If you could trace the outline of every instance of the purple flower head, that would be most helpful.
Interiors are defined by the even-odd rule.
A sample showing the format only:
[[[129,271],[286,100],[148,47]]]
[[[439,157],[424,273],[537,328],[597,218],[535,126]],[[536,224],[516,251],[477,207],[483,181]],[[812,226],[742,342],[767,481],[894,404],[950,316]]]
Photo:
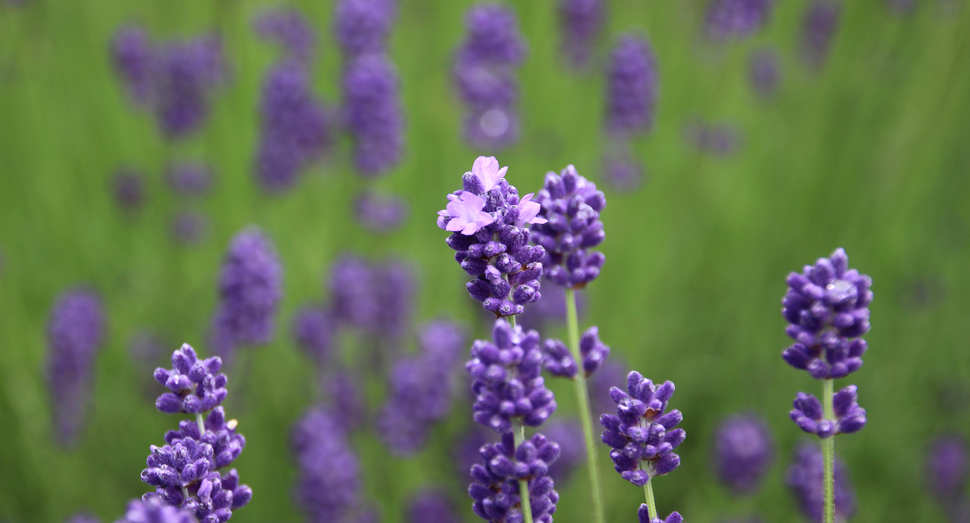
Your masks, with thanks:
[[[395,2],[391,0],[340,0],[336,5],[335,20],[333,29],[335,37],[342,50],[346,61],[365,54],[376,53],[382,53],[386,51],[388,36],[396,16]]]
[[[208,194],[212,187],[213,183],[213,176],[212,169],[203,163],[199,162],[180,162],[169,165],[166,174],[166,180],[172,191],[179,195],[188,197],[201,196]]]
[[[683,523],[683,517],[676,511],[671,513],[665,519],[655,518],[651,519],[649,516],[649,507],[645,504],[641,504],[638,513],[638,518],[640,523]]]
[[[433,425],[446,417],[450,410],[453,397],[453,377],[466,339],[459,326],[444,322],[437,322],[426,326],[423,334],[421,351],[417,356],[403,358],[394,365],[390,374],[390,390],[378,421],[378,434],[394,454],[404,456],[414,454],[426,445],[428,431]]]
[[[438,212],[438,228],[455,232],[445,241],[456,253],[455,258],[467,273],[476,278],[466,285],[470,295],[499,318],[523,313],[525,305],[536,301],[542,296],[539,292],[543,267],[541,261],[545,253],[542,247],[529,245],[529,225],[544,223],[545,218],[537,216],[538,210],[530,195],[519,198],[517,189],[504,178],[507,168],[501,168],[494,157],[478,157],[471,172],[466,172],[463,178],[464,190],[448,195],[449,203],[446,210]]]
[[[668,380],[657,388],[651,380],[643,378],[637,371],[631,371],[627,378],[628,395],[615,386],[610,390],[610,394],[617,407],[617,415],[602,414],[600,422],[607,430],[602,433],[602,441],[612,448],[610,455],[616,470],[625,479],[638,486],[643,486],[654,476],[665,475],[679,466],[681,458],[673,451],[684,441],[686,433],[683,429],[673,429],[684,418],[677,409],[665,413],[667,403],[674,392],[674,384]]]
[[[786,482],[792,490],[799,503],[802,513],[812,521],[818,523],[823,522],[823,459],[821,450],[815,443],[805,442],[796,448],[793,462],[788,469]],[[836,456],[834,468],[834,502],[837,521],[848,521],[854,514],[856,509],[854,492],[851,485],[845,464]]]
[[[594,46],[604,27],[604,0],[559,0],[560,29],[562,34],[562,49],[572,67],[577,68],[583,68],[588,64]]]
[[[174,507],[179,507],[193,514],[203,523],[216,523],[229,520],[233,510],[243,507],[251,500],[252,492],[248,486],[238,484],[238,475],[234,469],[227,474],[221,475],[217,472],[210,472],[190,483],[181,487],[175,486],[156,486],[156,494],[166,503]]]
[[[789,289],[783,301],[782,314],[790,324],[785,332],[797,342],[783,352],[783,358],[794,368],[806,370],[816,379],[830,379],[844,377],[857,370],[863,362],[861,357],[867,348],[866,342],[860,337],[870,329],[868,304],[872,301],[871,279],[848,267],[848,259],[844,250],[838,247],[829,258],[820,258],[814,266],[805,266],[802,274],[791,272],[787,279]]]
[[[331,413],[340,424],[346,434],[359,428],[367,421],[369,416],[368,407],[363,394],[362,386],[363,380],[355,373],[349,370],[339,368],[328,378],[324,378],[324,388],[329,395],[332,405]]]
[[[951,503],[961,498],[965,489],[970,471],[970,452],[965,441],[962,437],[954,435],[946,435],[938,437],[932,441],[927,451],[925,474],[929,492],[937,500],[944,503]]]
[[[279,45],[285,50],[287,54],[303,63],[307,63],[311,61],[316,44],[317,36],[309,21],[297,9],[278,9],[262,12],[254,21],[253,26],[256,33],[261,37]]]
[[[177,213],[172,220],[170,227],[170,233],[173,239],[179,244],[188,246],[200,244],[207,236],[208,232],[208,220],[205,215],[200,212],[192,210],[184,210]]]
[[[759,488],[771,466],[774,459],[774,448],[773,441],[769,428],[761,417],[751,414],[732,415],[720,423],[715,436],[715,454],[717,474],[721,482],[735,494],[751,494]]]
[[[149,36],[143,27],[132,25],[121,25],[115,33],[110,45],[111,58],[115,70],[122,80],[129,95],[133,102],[141,107],[147,105],[152,95],[155,56],[153,46]]]
[[[412,267],[405,262],[392,260],[381,264],[374,264],[361,257],[344,254],[334,263],[329,284],[332,298],[331,308],[337,319],[351,326],[365,331],[369,334],[382,336],[388,340],[399,340],[405,333],[413,310],[414,288]]]
[[[560,448],[560,456],[554,463],[550,464],[548,474],[556,481],[561,483],[567,481],[575,469],[586,460],[584,437],[581,424],[574,419],[562,420],[558,419],[549,423],[544,429],[545,435],[552,441],[556,441]]]
[[[706,16],[705,27],[707,37],[713,40],[720,41],[746,38],[751,36],[766,24],[769,18],[774,4],[774,0],[711,0]]]
[[[156,494],[146,494],[143,499],[136,499],[129,502],[124,516],[114,523],[197,523],[195,516],[192,512],[168,505]]]
[[[527,481],[533,520],[548,523],[552,521],[551,515],[560,496],[554,489],[554,482],[548,475],[548,466],[558,458],[560,450],[557,444],[548,440],[539,433],[515,447],[512,432],[505,432],[500,443],[484,445],[479,452],[484,464],[475,464],[471,470],[472,483],[467,491],[474,502],[472,508],[476,515],[490,522],[509,522],[522,521],[520,510],[519,481]]]
[[[296,457],[298,470],[295,496],[298,505],[311,521],[323,522],[340,521],[357,505],[360,493],[359,462],[348,443],[341,424],[323,408],[313,408],[293,427],[292,446]]]
[[[599,245],[606,236],[598,214],[607,206],[603,192],[596,189],[596,185],[578,174],[574,166],[569,165],[560,174],[547,173],[543,189],[538,194],[537,200],[541,207],[540,216],[546,219],[546,223],[537,222],[532,227],[533,241],[545,250],[543,263],[546,279],[560,286],[574,289],[583,288],[597,277],[606,258],[601,252],[588,250]]]
[[[97,351],[103,343],[105,327],[105,316],[101,299],[95,292],[84,288],[74,288],[62,292],[57,298],[48,318],[47,329],[48,349],[47,378],[50,389],[54,422],[57,437],[62,444],[70,445],[75,442],[83,424],[87,405],[91,392],[93,366]]]
[[[425,490],[420,492],[410,501],[407,514],[408,514],[407,523],[460,523],[461,519],[456,513],[452,503],[448,496],[441,492],[434,490]]]
[[[271,68],[263,84],[260,106],[261,134],[255,161],[255,173],[258,182],[263,189],[272,192],[279,192],[288,189],[295,183],[297,174],[323,155],[332,146],[331,125],[330,118],[322,103],[314,96],[309,75],[302,63],[292,59],[282,61]]]
[[[552,375],[564,377],[574,378],[578,371],[577,364],[566,346],[562,341],[553,339],[546,339],[543,347],[544,361],[543,365]],[[583,359],[582,364],[585,377],[589,377],[604,365],[611,349],[598,339],[598,327],[592,326],[582,336],[580,340],[580,353]]]
[[[775,96],[777,92],[781,74],[780,67],[780,59],[777,51],[773,49],[762,49],[752,53],[749,68],[749,80],[753,90],[761,99],[769,99]]]
[[[117,204],[123,211],[130,212],[136,211],[142,207],[145,202],[145,187],[144,178],[139,172],[128,169],[122,169],[114,175],[113,182],[114,196]]]
[[[254,227],[241,232],[232,239],[221,269],[219,284],[220,301],[214,319],[213,334],[217,350],[224,358],[241,344],[255,345],[268,343],[272,334],[278,305],[282,295],[282,268],[272,242],[258,229]]]
[[[221,39],[214,35],[204,35],[190,40],[166,42],[156,48],[157,64],[152,81],[153,89],[152,98],[160,130],[167,137],[173,139],[185,138],[199,130],[209,114],[209,105],[213,94],[225,81],[227,67],[223,55]]]
[[[814,0],[809,6],[802,19],[801,56],[804,63],[813,70],[819,70],[824,64],[828,56],[832,41],[838,28],[841,11],[841,4],[831,0]]]
[[[376,233],[390,233],[400,228],[410,212],[406,201],[398,196],[390,195],[383,196],[371,191],[365,191],[354,201],[354,209],[357,220],[364,228]]]
[[[459,50],[460,59],[481,62],[509,65],[518,65],[525,59],[526,47],[518,26],[518,22],[515,12],[507,6],[495,3],[482,3],[469,8],[465,18],[466,38]]]
[[[404,137],[404,123],[400,101],[398,74],[388,58],[382,55],[372,54],[361,56],[348,63],[343,73],[343,120],[354,139],[354,161],[358,172],[367,177],[374,177],[384,174],[399,164],[403,155]]]
[[[609,67],[607,72],[608,80],[606,127],[613,136],[624,137],[639,133],[646,133],[652,128],[655,118],[655,106],[658,93],[658,74],[656,60],[651,47],[647,40],[638,36],[626,35],[621,37],[611,54]]]
[[[200,413],[209,411],[220,405],[227,395],[227,376],[219,372],[223,363],[218,356],[200,360],[191,346],[185,343],[172,354],[172,369],[156,368],[154,374],[155,380],[172,391],[162,394],[156,401],[156,406],[159,411],[170,414],[179,413]]]
[[[472,390],[477,397],[473,409],[475,421],[501,434],[511,430],[513,419],[521,420],[523,425],[535,427],[541,425],[557,408],[553,393],[545,387],[541,372],[542,355],[539,346],[539,334],[535,331],[524,332],[520,326],[512,327],[502,318],[495,321],[493,332],[493,341],[475,340],[471,350],[471,358],[466,365],[466,369],[473,378]]]
[[[292,327],[293,337],[301,349],[316,362],[318,366],[327,362],[331,353],[337,332],[337,325],[332,313],[323,307],[315,305],[309,305],[303,307],[295,314]]]
[[[794,403],[794,408],[790,413],[790,417],[803,431],[816,435],[820,438],[825,438],[844,433],[853,433],[862,429],[867,422],[866,411],[857,404],[857,386],[849,385],[834,395],[833,401],[835,420],[824,419],[822,404],[814,395],[799,392]]]

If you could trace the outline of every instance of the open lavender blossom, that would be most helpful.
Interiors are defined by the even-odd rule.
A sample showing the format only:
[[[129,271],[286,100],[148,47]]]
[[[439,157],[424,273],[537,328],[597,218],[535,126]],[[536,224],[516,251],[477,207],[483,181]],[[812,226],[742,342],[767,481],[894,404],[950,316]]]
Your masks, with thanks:
[[[552,375],[571,378],[575,377],[578,371],[576,363],[565,344],[561,340],[546,339],[543,346],[544,366]],[[598,327],[592,326],[580,337],[580,352],[583,358],[582,364],[585,377],[589,377],[604,365],[610,352],[610,348],[599,340],[598,333]]]
[[[530,246],[530,225],[545,223],[546,219],[540,216],[540,205],[532,200],[532,193],[519,198],[518,190],[504,179],[508,167],[499,168],[499,162],[493,157],[477,157],[471,172],[464,173],[463,180],[464,189],[448,195],[449,203],[446,209],[438,212],[437,224],[441,229],[452,232],[446,243],[456,252],[455,259],[467,273],[476,278],[465,285],[470,295],[499,318],[523,313],[525,305],[538,301],[545,252],[542,246]]]
[[[293,429],[292,446],[296,457],[298,470],[295,491],[297,504],[311,522],[322,523],[340,521],[357,505],[360,494],[359,461],[347,441],[342,425],[325,409],[317,407],[308,411]]]
[[[192,512],[168,505],[157,495],[150,494],[141,499],[131,500],[127,507],[125,515],[114,523],[197,523],[195,516]]]
[[[608,74],[606,128],[614,137],[628,137],[634,134],[649,132],[655,119],[655,106],[658,93],[658,74],[656,60],[651,47],[647,40],[639,36],[625,35],[618,41],[611,54]]]
[[[670,380],[657,387],[651,380],[643,378],[639,372],[631,371],[627,378],[627,393],[614,386],[609,394],[617,405],[617,416],[605,414],[600,417],[600,424],[607,429],[602,435],[602,441],[612,448],[610,455],[616,470],[625,479],[638,486],[644,486],[652,477],[668,474],[680,465],[680,457],[673,451],[685,440],[685,430],[673,428],[683,420],[681,412],[675,409],[665,413],[668,402],[676,388]]]
[[[943,503],[952,503],[960,499],[964,492],[970,472],[970,451],[965,440],[961,437],[956,435],[945,435],[936,438],[932,441],[927,451],[925,466],[925,474],[928,490],[934,498]]]
[[[720,41],[745,38],[751,36],[767,23],[775,0],[712,0],[708,8],[705,24],[706,36],[713,40]]]
[[[547,440],[542,434],[536,434],[516,448],[512,432],[505,432],[500,443],[484,445],[479,452],[485,465],[477,464],[472,467],[471,474],[474,481],[468,488],[469,495],[474,501],[472,508],[476,515],[490,522],[509,522],[522,521],[519,481],[527,481],[533,521],[551,523],[559,497],[554,488],[554,482],[548,475],[548,466],[558,458],[560,450],[557,444]]]
[[[601,0],[560,0],[558,6],[562,44],[562,49],[570,65],[574,68],[580,69],[587,66],[594,51],[593,47],[601,34],[604,26],[604,14],[605,2]]]
[[[814,522],[819,523],[823,522],[823,501],[824,497],[823,484],[823,454],[817,444],[805,441],[796,448],[793,462],[788,469],[786,481],[799,503],[799,507],[804,515]],[[845,464],[836,456],[834,466],[834,498],[836,521],[847,521],[853,516],[856,510],[855,496],[848,475]]]
[[[360,174],[373,178],[386,173],[399,164],[404,151],[404,122],[400,100],[398,73],[387,56],[378,54],[362,55],[347,63],[343,70],[343,121],[353,138],[353,151],[355,167]]]
[[[823,439],[844,433],[853,433],[862,429],[867,422],[866,411],[857,404],[857,386],[849,385],[835,394],[833,398],[833,404],[836,420],[824,419],[822,403],[813,395],[799,392],[794,403],[794,408],[790,413],[791,419],[805,432],[814,434]]]
[[[761,417],[751,414],[741,414],[728,417],[719,426],[715,435],[715,455],[717,475],[721,482],[735,494],[752,494],[760,487],[774,460],[775,451],[771,434],[767,425]]]
[[[545,253],[542,263],[546,279],[562,287],[578,289],[583,288],[597,277],[606,259],[602,252],[589,250],[600,244],[606,238],[600,213],[606,206],[606,200],[602,191],[597,190],[596,185],[578,174],[574,166],[568,165],[559,176],[552,172],[546,174],[545,182],[536,199],[541,209],[537,215],[545,221],[534,222],[531,228],[533,242],[542,247]]]
[[[557,408],[553,393],[546,388],[541,373],[542,354],[539,348],[539,334],[535,331],[524,332],[520,326],[513,327],[503,319],[497,319],[493,329],[493,341],[475,340],[471,350],[472,358],[466,363],[466,370],[474,379],[472,386],[476,399],[473,409],[475,421],[501,434],[512,429],[512,419],[519,419],[523,425],[535,427],[541,425]]]
[[[212,357],[200,360],[192,347],[186,344],[172,354],[172,369],[157,368],[154,373],[154,379],[171,391],[163,394],[156,399],[156,406],[159,411],[169,414],[180,413],[199,413],[209,411],[221,404],[227,394],[226,386],[227,378],[225,374],[219,373],[222,363],[220,357]]]
[[[312,59],[317,40],[317,35],[310,23],[301,12],[295,9],[274,9],[262,13],[253,21],[253,27],[257,35],[280,45],[288,55],[304,63],[309,63]]]
[[[783,358],[794,368],[806,370],[816,379],[830,379],[844,377],[860,368],[863,362],[861,357],[867,348],[866,342],[860,337],[870,329],[868,304],[872,301],[871,279],[848,267],[848,259],[844,250],[838,247],[829,258],[820,258],[815,265],[804,267],[802,274],[791,272],[787,279],[789,289],[783,301],[782,314],[790,324],[785,332],[797,342],[784,351]]]

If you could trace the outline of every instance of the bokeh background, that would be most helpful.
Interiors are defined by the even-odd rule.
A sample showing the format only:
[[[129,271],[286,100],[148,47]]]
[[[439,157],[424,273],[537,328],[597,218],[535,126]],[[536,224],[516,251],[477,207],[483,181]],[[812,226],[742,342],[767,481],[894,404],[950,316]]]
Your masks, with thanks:
[[[522,193],[539,189],[545,172],[572,164],[606,191],[606,267],[586,292],[582,328],[595,323],[616,357],[654,379],[677,382],[673,405],[685,414],[681,468],[655,483],[661,513],[677,509],[691,522],[708,522],[758,511],[766,521],[796,521],[798,505],[784,484],[786,465],[801,434],[786,415],[796,391],[819,393],[819,383],[784,364],[779,354],[788,343],[779,311],[787,274],[842,245],[854,266],[873,278],[872,326],[865,366],[852,376],[870,423],[860,434],[837,438],[837,452],[850,469],[860,505],[855,522],[939,521],[945,514],[926,492],[923,474],[926,441],[940,432],[969,433],[970,323],[970,12],[961,1],[917,0],[911,11],[882,1],[846,2],[825,65],[812,70],[799,59],[804,0],[780,0],[765,27],[750,38],[715,44],[702,36],[706,1],[608,1],[606,28],[587,73],[576,73],[562,59],[556,5],[550,0],[513,1],[529,51],[521,71],[521,141],[496,155]],[[218,268],[231,236],[255,223],[275,242],[284,270],[284,293],[274,342],[253,351],[242,402],[226,404],[249,443],[235,466],[256,496],[232,521],[301,521],[291,493],[296,472],[289,444],[290,426],[315,400],[313,370],[288,333],[293,312],[303,303],[327,298],[324,283],[330,264],[343,252],[413,262],[419,284],[412,311],[416,322],[442,317],[458,320],[475,336],[486,335],[488,322],[462,288],[465,280],[433,219],[481,150],[462,142],[461,105],[450,78],[451,56],[463,37],[467,0],[401,1],[388,52],[399,72],[406,131],[404,160],[386,176],[371,182],[355,174],[345,137],[288,192],[269,196],[254,183],[252,158],[259,131],[257,108],[262,77],[279,52],[253,35],[252,20],[272,3],[257,0],[75,2],[32,0],[0,10],[0,521],[53,523],[85,509],[110,522],[147,487],[138,479],[150,444],[158,444],[177,418],[156,412],[151,399],[160,389],[131,355],[131,338],[148,328],[169,342],[168,351],[187,341],[206,355],[205,336],[215,303]],[[158,39],[216,30],[222,35],[232,77],[213,100],[212,115],[198,135],[174,145],[162,140],[151,116],[134,111],[110,62],[108,44],[121,23],[140,22]],[[100,292],[108,315],[106,342],[98,354],[88,420],[76,447],[65,450],[54,439],[45,376],[47,315],[60,290],[85,283]],[[604,132],[604,58],[618,35],[629,30],[647,35],[657,56],[660,84],[655,129],[632,143],[633,154],[646,167],[643,185],[623,192],[602,183],[603,155],[611,146]],[[467,521],[475,521],[449,449],[468,425],[469,404],[459,400],[448,422],[434,429],[429,447],[411,459],[394,458],[370,431],[355,433],[351,443],[361,458],[365,498],[389,522],[402,521],[406,502],[424,485],[438,485],[451,495]],[[714,478],[711,449],[714,428],[725,415],[752,410],[769,420],[778,454],[764,488],[749,500],[734,500]],[[203,241],[189,246],[172,241],[169,223],[183,204],[166,188],[162,171],[174,155],[204,159],[217,173],[211,196],[193,205],[209,222]],[[294,1],[321,36],[312,69],[314,91],[333,105],[340,100],[340,59],[331,34],[333,1]],[[363,229],[354,217],[352,201],[365,185],[404,198],[411,211],[404,227],[380,236]],[[609,521],[632,521],[643,493],[614,474],[600,446]],[[782,71],[776,97],[764,101],[751,88],[748,69],[753,50],[776,48]],[[117,207],[111,177],[125,165],[145,172],[145,204],[134,214]],[[585,472],[558,486],[562,496],[556,522],[591,521]],[[687,130],[696,121],[725,123],[737,141],[727,152],[700,148]],[[552,382],[560,403],[556,418],[576,415],[568,383]],[[342,351],[356,350],[353,336],[342,339]]]

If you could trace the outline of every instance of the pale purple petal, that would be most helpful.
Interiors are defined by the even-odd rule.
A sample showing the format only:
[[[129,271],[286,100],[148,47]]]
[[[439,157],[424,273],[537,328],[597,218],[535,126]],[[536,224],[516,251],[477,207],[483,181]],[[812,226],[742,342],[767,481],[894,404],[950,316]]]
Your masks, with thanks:
[[[546,219],[537,216],[541,209],[541,205],[539,203],[531,201],[531,200],[535,193],[529,193],[522,198],[518,204],[519,212],[519,217],[516,225],[519,227],[523,227],[528,224],[541,224],[548,223]]]
[[[482,181],[486,193],[501,180],[505,175],[508,167],[499,168],[499,163],[495,157],[488,157],[480,156],[475,161],[473,165],[472,173]]]

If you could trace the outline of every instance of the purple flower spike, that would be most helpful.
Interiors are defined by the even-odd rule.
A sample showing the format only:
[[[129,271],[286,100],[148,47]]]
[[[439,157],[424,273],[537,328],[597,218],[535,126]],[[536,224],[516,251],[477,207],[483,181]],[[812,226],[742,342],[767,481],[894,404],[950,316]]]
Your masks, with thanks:
[[[780,67],[780,59],[776,50],[772,49],[761,49],[752,54],[749,67],[749,78],[753,91],[761,98],[766,100],[774,97],[777,92],[781,74]]]
[[[196,517],[192,512],[167,505],[158,494],[151,493],[145,495],[144,499],[137,499],[129,502],[125,515],[114,523],[197,523]]]
[[[146,106],[149,102],[152,92],[153,85],[154,51],[150,38],[143,27],[132,25],[122,25],[116,32],[111,44],[111,56],[114,68],[123,81],[131,99],[137,106]]]
[[[199,360],[193,348],[186,343],[172,355],[172,369],[157,368],[154,373],[155,380],[172,391],[162,394],[156,401],[156,406],[159,411],[169,414],[180,413],[198,413],[210,411],[222,403],[227,394],[226,388],[227,378],[224,374],[218,373],[222,365],[221,358],[215,357]]]
[[[344,70],[343,81],[343,119],[354,140],[354,160],[357,171],[366,177],[376,177],[388,172],[400,163],[404,147],[404,124],[400,102],[398,74],[388,58],[382,55],[373,54],[361,56],[348,63]]]
[[[869,330],[869,304],[874,296],[870,290],[871,279],[848,267],[848,259],[843,249],[839,248],[828,258],[820,258],[814,266],[806,266],[801,274],[791,272],[787,280],[789,289],[783,301],[782,314],[790,324],[785,332],[797,342],[784,351],[783,359],[795,368],[806,370],[816,379],[831,379],[844,377],[861,367],[863,354],[867,348],[866,341],[859,338]]]
[[[87,404],[91,393],[93,364],[98,350],[103,342],[105,326],[105,315],[100,297],[92,291],[82,288],[66,290],[58,296],[50,313],[47,325],[48,351],[47,377],[53,403],[52,408],[57,437],[62,444],[71,445],[76,441],[84,422]]]
[[[586,68],[590,60],[594,45],[602,32],[604,24],[604,0],[559,0],[560,29],[562,34],[562,49],[572,67],[578,69]]]
[[[209,193],[213,184],[213,176],[212,169],[208,166],[202,163],[196,162],[180,162],[170,165],[167,170],[166,177],[168,184],[172,191],[179,195],[188,197],[203,196]]]
[[[680,457],[672,451],[683,442],[686,434],[684,430],[674,428],[684,418],[678,409],[665,413],[667,404],[675,389],[674,384],[668,380],[657,388],[651,380],[643,378],[637,371],[631,371],[627,378],[628,394],[615,387],[610,390],[610,395],[617,406],[617,416],[605,414],[600,418],[601,425],[607,429],[602,435],[602,441],[612,448],[610,455],[616,470],[625,479],[638,486],[644,486],[652,477],[668,474],[680,465]]]
[[[145,190],[144,177],[138,172],[128,169],[123,169],[114,176],[113,182],[114,194],[116,202],[123,211],[132,212],[139,210],[145,202]]]
[[[152,98],[160,131],[169,139],[186,138],[199,130],[208,116],[211,99],[216,90],[224,84],[227,73],[220,37],[213,35],[204,35],[191,40],[168,42],[157,47],[157,68],[154,72]]]
[[[747,38],[751,36],[767,23],[774,4],[774,0],[712,0],[707,12],[705,28],[708,38],[718,41]]]
[[[386,51],[388,37],[396,15],[395,0],[340,0],[336,5],[333,32],[346,60],[370,53],[382,53]]]
[[[789,467],[786,481],[798,500],[802,513],[812,521],[818,523],[823,522],[823,455],[818,445],[806,441],[795,450],[794,462]],[[837,521],[848,521],[854,514],[856,509],[854,493],[844,463],[836,456],[834,470],[834,502]]]
[[[413,500],[409,503],[407,523],[460,523],[461,519],[456,513],[450,499],[444,493],[432,490],[426,490],[417,494]]]
[[[328,361],[337,333],[337,325],[332,313],[322,307],[312,305],[301,308],[294,317],[292,330],[294,339],[303,351],[314,360],[319,367]]]
[[[409,211],[407,202],[402,198],[392,195],[383,196],[367,190],[357,198],[354,203],[355,216],[360,224],[366,229],[375,233],[390,233],[400,228],[404,223],[408,215]]]
[[[538,216],[540,208],[530,194],[519,198],[517,189],[505,179],[506,168],[501,168],[494,157],[478,157],[471,172],[466,172],[463,178],[464,190],[448,195],[449,203],[446,210],[440,211],[437,222],[440,228],[455,232],[445,241],[456,253],[455,259],[468,274],[476,278],[465,285],[470,295],[498,317],[504,317],[521,314],[525,305],[535,302],[541,297],[539,280],[543,272],[542,258],[545,254],[543,247],[529,245],[530,235],[529,225],[545,223],[545,218]]]
[[[649,507],[645,504],[641,504],[638,513],[638,518],[640,523],[683,523],[683,518],[677,511],[673,512],[666,518],[662,520],[659,518],[655,518],[651,519],[649,516]]]
[[[255,19],[253,26],[258,35],[279,45],[291,56],[304,63],[310,63],[316,44],[317,36],[310,23],[297,9],[280,9],[264,12]]]
[[[467,362],[466,369],[474,379],[472,386],[476,399],[473,409],[475,421],[501,434],[511,430],[513,419],[521,420],[522,424],[533,427],[541,425],[557,408],[553,393],[545,387],[541,372],[542,355],[539,346],[539,334],[535,331],[524,332],[520,326],[512,327],[503,319],[497,319],[493,329],[493,341],[476,340],[471,349],[472,359]]]
[[[946,504],[952,504],[960,499],[965,489],[970,472],[970,452],[964,439],[956,435],[945,435],[935,439],[928,448],[925,473],[928,489],[931,495],[940,502]]]
[[[615,137],[628,137],[634,134],[645,133],[652,128],[655,118],[655,105],[658,93],[658,74],[656,60],[650,45],[644,38],[626,34],[618,42],[611,55],[608,73],[608,82],[606,128]]]
[[[468,488],[469,495],[474,501],[472,508],[476,515],[487,521],[522,522],[519,481],[527,481],[531,507],[534,521],[550,523],[560,495],[554,489],[554,482],[547,474],[549,465],[557,459],[560,451],[557,444],[547,440],[543,435],[539,434],[515,447],[512,432],[505,432],[500,443],[484,445],[479,452],[485,465],[477,464],[472,467],[471,474],[474,481]]]
[[[541,207],[539,215],[547,221],[535,223],[532,227],[533,241],[544,249],[543,265],[546,279],[562,287],[577,289],[583,288],[597,277],[606,259],[602,252],[589,250],[600,244],[605,238],[604,228],[598,214],[606,207],[606,199],[602,192],[596,189],[596,185],[578,174],[574,166],[569,165],[560,174],[547,173],[543,188],[538,194],[537,201]]]
[[[818,70],[822,68],[828,56],[833,39],[838,28],[842,5],[831,0],[813,0],[802,18],[801,53],[803,62],[811,69]]]
[[[733,492],[739,494],[752,494],[760,487],[774,460],[774,447],[772,437],[767,424],[760,417],[749,414],[731,416],[721,423],[715,436],[715,452],[717,473],[720,481]]]
[[[282,295],[282,270],[273,243],[257,228],[248,228],[233,238],[221,269],[219,285],[220,302],[214,318],[213,335],[217,352],[224,358],[240,345],[255,345],[268,343],[273,332],[278,305]]]
[[[351,449],[341,425],[331,414],[320,408],[310,410],[298,423],[293,430],[292,445],[297,461],[298,474],[295,495],[298,505],[311,521],[327,522],[340,521],[357,505],[360,494],[359,461]]]

